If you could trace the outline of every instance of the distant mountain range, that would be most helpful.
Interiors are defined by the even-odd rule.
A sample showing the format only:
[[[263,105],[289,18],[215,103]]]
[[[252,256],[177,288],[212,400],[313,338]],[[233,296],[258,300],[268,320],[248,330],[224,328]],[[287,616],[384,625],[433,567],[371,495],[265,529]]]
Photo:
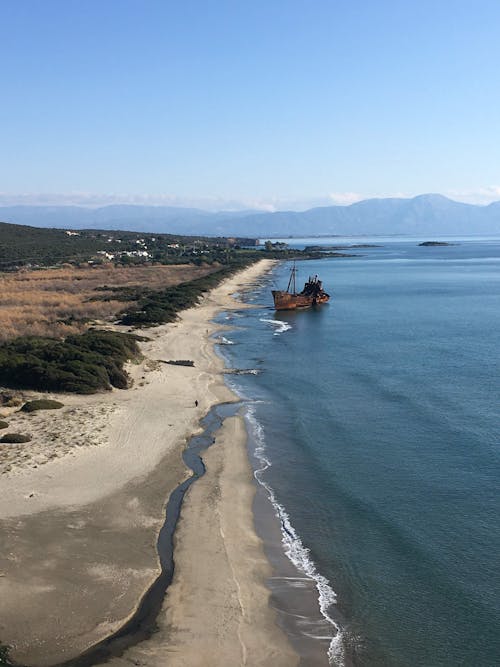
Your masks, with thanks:
[[[191,208],[132,205],[112,205],[99,208],[89,208],[74,206],[0,206],[0,220],[16,224],[69,229],[100,229],[210,236],[284,237],[307,235],[377,235],[386,234],[426,236],[447,235],[500,234],[500,201],[483,206],[460,203],[438,194],[427,194],[408,199],[399,198],[369,199],[346,206],[334,206],[314,208],[303,212],[285,211],[273,212],[245,211],[231,212],[223,211],[215,213]]]

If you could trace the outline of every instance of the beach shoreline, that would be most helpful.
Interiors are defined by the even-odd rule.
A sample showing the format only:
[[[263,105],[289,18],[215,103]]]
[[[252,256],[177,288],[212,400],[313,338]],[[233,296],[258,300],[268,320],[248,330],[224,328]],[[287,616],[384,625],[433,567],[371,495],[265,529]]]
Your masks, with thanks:
[[[254,529],[253,501],[256,491],[247,450],[247,434],[243,416],[236,414],[225,418],[211,445],[201,453],[206,472],[188,491],[182,505],[180,518],[174,535],[176,568],[161,610],[156,619],[156,630],[149,640],[131,647],[121,657],[110,660],[111,667],[125,667],[131,663],[159,667],[168,662],[169,667],[207,667],[255,665],[283,667],[296,667],[300,657],[294,652],[286,634],[277,624],[277,614],[270,603],[271,593],[267,585],[272,569],[264,553],[263,544]]]
[[[38,449],[36,462],[23,459],[9,463],[10,469],[3,472],[0,493],[0,527],[6,544],[0,556],[0,642],[9,646],[12,659],[19,663],[41,667],[69,660],[120,628],[133,613],[142,595],[159,573],[156,538],[164,519],[163,510],[170,493],[189,474],[180,456],[189,438],[200,431],[200,420],[214,404],[237,400],[224,383],[224,363],[214,352],[213,333],[224,328],[212,320],[221,311],[246,307],[230,295],[251,285],[275,263],[262,260],[223,282],[204,297],[200,306],[182,312],[178,322],[145,331],[149,340],[141,345],[146,359],[128,369],[134,380],[134,389],[90,397],[64,397],[64,412],[72,411],[63,430],[69,445],[56,448],[57,456],[43,458]],[[89,410],[87,424],[99,422],[99,442],[71,448],[75,411]],[[42,415],[30,423],[34,435],[43,437],[53,416]],[[173,366],[161,362],[190,358],[195,367]],[[85,430],[85,413],[76,430]]]

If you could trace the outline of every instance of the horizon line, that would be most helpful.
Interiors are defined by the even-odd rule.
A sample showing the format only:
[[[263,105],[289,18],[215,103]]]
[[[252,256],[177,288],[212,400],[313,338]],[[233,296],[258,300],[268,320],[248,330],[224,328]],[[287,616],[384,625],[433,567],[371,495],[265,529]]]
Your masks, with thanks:
[[[101,194],[76,192],[64,194],[54,193],[0,193],[0,208],[19,207],[33,208],[39,207],[67,208],[72,207],[93,210],[116,206],[162,208],[194,209],[209,213],[243,213],[247,210],[249,214],[264,213],[287,212],[301,213],[315,208],[348,207],[365,201],[384,200],[411,200],[423,197],[441,197],[449,201],[472,206],[485,207],[500,201],[500,187],[492,187],[473,193],[449,193],[429,192],[411,195],[401,193],[374,195],[363,195],[356,193],[339,193],[302,199],[276,198],[257,200],[230,200],[222,198],[195,197],[191,198],[166,195],[135,195]]]

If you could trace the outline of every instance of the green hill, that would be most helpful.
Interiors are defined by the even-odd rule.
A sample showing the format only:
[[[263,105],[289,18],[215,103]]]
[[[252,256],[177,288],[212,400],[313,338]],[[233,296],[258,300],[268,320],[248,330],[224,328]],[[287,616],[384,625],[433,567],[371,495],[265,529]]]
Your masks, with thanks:
[[[155,234],[139,232],[115,230],[68,230],[52,228],[44,228],[0,222],[0,270],[10,270],[24,266],[49,266],[66,262],[76,262],[85,261],[93,257],[95,261],[97,252],[106,252],[114,256],[114,261],[121,263],[139,263],[151,260],[165,264],[180,264],[199,261],[226,261],[226,250],[229,244],[227,239],[165,234]],[[141,257],[141,252],[147,255]]]
[[[31,264],[36,264],[48,265],[65,261],[84,259],[94,254],[100,250],[104,250],[110,245],[103,235],[95,232],[91,233],[80,232],[76,235],[69,234],[64,230],[49,228],[40,228],[0,222],[0,270],[15,266]]]

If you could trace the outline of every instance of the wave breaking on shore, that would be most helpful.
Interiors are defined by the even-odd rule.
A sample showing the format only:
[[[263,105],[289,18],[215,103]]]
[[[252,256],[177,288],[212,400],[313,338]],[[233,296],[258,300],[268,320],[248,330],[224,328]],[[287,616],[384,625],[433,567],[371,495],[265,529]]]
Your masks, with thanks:
[[[273,335],[277,336],[291,329],[292,327],[290,324],[284,321],[275,319],[265,318],[260,318],[261,323],[262,322],[271,324],[275,329]]]
[[[262,425],[257,419],[255,413],[255,405],[249,404],[245,412],[245,418],[255,443],[254,455],[261,465],[254,472],[254,476],[257,481],[266,491],[280,524],[282,536],[282,542],[285,554],[298,570],[308,578],[314,581],[318,594],[318,601],[321,614],[334,630],[328,650],[328,657],[330,664],[339,667],[344,667],[344,644],[342,627],[331,617],[330,608],[337,603],[337,596],[328,579],[318,572],[315,564],[311,558],[309,550],[304,544],[291,523],[289,515],[277,499],[274,490],[263,478],[265,471],[273,465],[266,453],[265,433]]]

